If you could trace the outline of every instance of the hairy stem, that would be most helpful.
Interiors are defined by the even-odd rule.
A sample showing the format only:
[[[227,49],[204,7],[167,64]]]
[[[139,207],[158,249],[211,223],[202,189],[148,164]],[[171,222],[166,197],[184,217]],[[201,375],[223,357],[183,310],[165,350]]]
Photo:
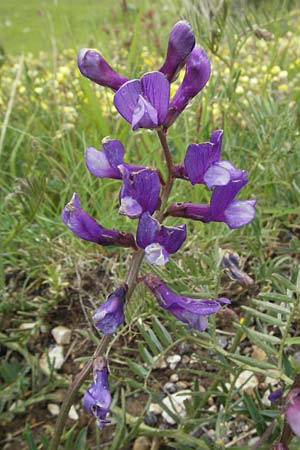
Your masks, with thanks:
[[[107,336],[103,336],[90,360],[86,363],[81,371],[74,379],[67,392],[58,417],[49,450],[57,450],[60,442],[69,411],[73,403],[80,388],[88,377],[92,369],[94,359],[105,354],[112,336],[105,335]],[[168,177],[162,191],[161,206],[155,215],[158,221],[162,221],[164,214],[163,212],[172,189],[173,179],[171,174],[172,162],[172,158],[169,149],[166,137],[166,132],[159,129],[157,132],[161,143],[166,161],[168,172]],[[144,250],[140,249],[135,251],[132,257],[128,273],[125,281],[128,286],[128,291],[126,297],[126,301],[128,302],[134,291],[140,267],[144,257]]]

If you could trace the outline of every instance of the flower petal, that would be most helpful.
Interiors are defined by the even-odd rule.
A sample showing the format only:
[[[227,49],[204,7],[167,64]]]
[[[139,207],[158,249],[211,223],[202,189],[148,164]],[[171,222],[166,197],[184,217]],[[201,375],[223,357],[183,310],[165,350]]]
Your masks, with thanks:
[[[144,212],[140,218],[137,230],[136,239],[137,245],[141,248],[145,248],[149,245],[157,241],[157,237],[160,230],[161,226],[158,221],[149,214],[149,212]]]
[[[224,211],[229,205],[237,194],[248,181],[246,177],[244,179],[231,181],[227,185],[223,186],[217,186],[214,191],[212,195],[210,204],[211,208],[212,220],[219,221],[224,221]]]
[[[190,144],[187,149],[184,161],[185,168],[189,178],[192,184],[203,183],[204,175],[209,167],[215,162],[213,150],[214,148],[211,143],[202,143],[198,144]]]
[[[233,229],[238,228],[251,222],[254,218],[256,213],[255,208],[256,200],[245,200],[247,201],[240,200],[236,200],[231,203],[227,208],[224,213],[226,223],[229,227]]]
[[[222,129],[218,129],[218,130],[213,131],[210,137],[210,141],[213,145],[214,143],[215,150],[214,148],[216,161],[220,160],[221,151],[222,147],[223,134],[223,130]]]
[[[105,335],[111,334],[115,333],[118,327],[123,323],[125,319],[124,312],[124,308],[125,296],[127,291],[127,287],[120,287],[107,297],[106,301],[98,308],[93,318],[96,327]]]
[[[149,128],[149,129],[157,127],[158,123],[158,117],[156,109],[147,101],[140,95],[135,109],[132,118],[132,129],[135,130],[138,128]]]
[[[153,264],[160,266],[164,266],[169,259],[169,257],[168,253],[163,246],[158,243],[152,243],[145,248],[145,256],[148,263],[152,265]]]
[[[150,102],[153,107],[157,112],[157,117],[158,121],[157,125],[161,125],[164,121],[167,115],[169,103],[170,89],[170,85],[168,81],[165,77],[161,72],[149,72],[144,75],[141,79],[142,90],[143,94],[142,94],[145,99]]]
[[[157,242],[159,242],[166,250],[170,254],[176,253],[186,239],[186,225],[182,224],[174,227],[170,226],[163,226],[162,225],[157,237],[158,238]]]
[[[114,97],[114,104],[119,113],[123,116],[124,119],[131,123],[132,123],[133,115],[138,103],[139,97],[142,93],[141,84],[140,80],[134,79],[125,83],[121,87],[116,93]]]
[[[176,217],[181,217],[190,219],[197,220],[204,222],[210,222],[213,220],[211,214],[211,209],[209,204],[196,204],[188,202],[180,202],[176,203],[171,203],[167,211],[168,215]]]
[[[98,150],[93,147],[87,147],[85,154],[85,159],[86,165],[91,174],[97,177],[102,178],[113,178],[120,179],[121,175],[118,169],[111,166],[109,159],[105,153]]]
[[[213,164],[206,172],[203,178],[203,179],[205,183],[208,187],[210,189],[214,186],[222,186],[228,184],[231,178],[230,177],[230,172],[226,169],[221,166],[217,163],[218,164]]]

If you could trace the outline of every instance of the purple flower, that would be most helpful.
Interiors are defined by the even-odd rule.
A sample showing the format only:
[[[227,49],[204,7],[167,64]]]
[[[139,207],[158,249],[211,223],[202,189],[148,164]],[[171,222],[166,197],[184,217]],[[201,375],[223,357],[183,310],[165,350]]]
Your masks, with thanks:
[[[273,450],[288,450],[288,447],[284,444],[280,442],[276,444],[275,445],[275,446]]]
[[[171,100],[168,113],[167,118],[164,124],[165,127],[169,127],[175,121],[177,117],[186,107],[191,99],[195,97],[204,87],[209,79],[211,70],[209,58],[203,48],[196,45],[188,58],[186,64],[186,71],[183,80],[174,96]]]
[[[226,223],[230,228],[235,229],[247,224],[253,220],[255,216],[255,208],[256,200],[234,200],[236,195],[247,182],[246,174],[244,174],[243,178],[239,180],[230,181],[226,186],[217,186],[212,193],[210,204],[194,204],[189,202],[175,203],[171,204],[168,209],[168,214],[172,216],[188,218],[201,221],[206,223],[214,221]]]
[[[151,215],[155,211],[158,205],[160,189],[160,181],[157,172],[149,169],[143,169],[132,172],[124,165],[120,165],[119,168],[123,177],[123,182],[120,193],[120,206],[119,213],[127,216],[131,218],[138,218],[142,213],[148,211]]]
[[[129,79],[114,71],[99,52],[91,49],[84,48],[78,51],[78,58],[77,60],[79,69],[82,74],[94,82],[102,86],[107,86],[115,91],[119,89]]]
[[[106,416],[109,411],[112,401],[111,395],[109,390],[108,375],[107,360],[103,357],[99,357],[94,360],[93,367],[93,383],[84,395],[83,402],[85,409],[93,416],[97,419],[97,425],[101,430],[105,424],[110,423],[106,418]]]
[[[86,149],[85,156],[86,165],[89,171],[95,176],[101,178],[107,178],[122,179],[122,174],[118,167],[118,166],[123,164],[129,171],[133,171],[143,169],[143,166],[133,165],[127,164],[123,162],[124,153],[124,149],[123,145],[120,141],[112,139],[107,137],[102,140],[103,149],[103,153],[93,147],[89,147]]]
[[[130,233],[112,229],[112,230],[104,228],[92,217],[81,208],[78,194],[74,192],[72,199],[65,207],[61,216],[62,220],[75,235],[80,238],[88,241],[95,242],[103,246],[112,245],[131,247],[135,247],[135,241],[133,235]]]
[[[300,437],[300,389],[298,388],[293,388],[289,393],[287,397],[287,405],[285,415],[286,420],[293,432],[296,436]]]
[[[269,399],[271,403],[276,403],[277,400],[282,397],[283,393],[283,388],[279,387],[281,388],[279,388],[272,392],[271,393],[268,397],[268,399]]]
[[[215,130],[211,135],[210,142],[208,142],[197,144],[191,144],[188,146],[184,161],[183,168],[180,168],[179,173],[179,177],[188,178],[192,184],[206,184],[210,189],[214,186],[220,186],[228,184],[230,181],[240,179],[245,176],[246,172],[240,169],[237,169],[231,162],[224,160],[220,160],[222,142],[223,134],[223,130]]]
[[[210,300],[205,299],[201,300],[181,296],[172,291],[158,276],[149,273],[144,276],[144,281],[146,285],[153,293],[161,306],[172,314],[178,319],[185,323],[187,323],[189,327],[203,332],[208,326],[207,316],[215,313],[221,309],[221,304],[230,304],[231,302],[226,298],[221,298]]]
[[[165,120],[168,112],[170,88],[169,82],[161,72],[148,72],[139,80],[135,79],[128,81],[122,85],[115,95],[114,100],[115,107],[122,116],[126,120],[131,124],[133,130],[140,128],[155,128],[162,124]]]
[[[145,255],[149,264],[163,265],[169,260],[169,254],[173,254],[179,249],[186,238],[186,226],[182,225],[171,227],[162,225],[146,211],[140,218],[138,226],[136,238],[138,246],[145,249]]]
[[[93,318],[95,325],[102,333],[106,335],[115,333],[118,327],[123,323],[125,319],[124,312],[124,306],[125,298],[128,288],[126,284],[117,289],[111,294],[107,298],[105,302],[98,308]]]
[[[170,83],[175,80],[178,73],[182,68],[185,64],[187,58],[193,49],[195,45],[195,38],[194,33],[190,25],[185,21],[183,20],[176,23],[173,27],[170,33],[169,37],[167,53],[165,61],[163,65],[159,70],[161,72],[165,75],[167,79]]]

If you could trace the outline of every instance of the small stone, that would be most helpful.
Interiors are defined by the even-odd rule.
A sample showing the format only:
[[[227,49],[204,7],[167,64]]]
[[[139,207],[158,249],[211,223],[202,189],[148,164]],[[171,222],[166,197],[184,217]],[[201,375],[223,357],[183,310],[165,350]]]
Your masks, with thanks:
[[[267,355],[264,350],[254,345],[252,351],[252,357],[258,360],[263,361],[267,361],[268,359]]]
[[[188,365],[190,361],[190,357],[188,355],[184,355],[182,358],[182,364],[184,365]]]
[[[259,439],[259,437],[255,437],[251,438],[248,442],[248,446],[251,447],[255,444],[256,444]]]
[[[184,391],[179,391],[176,393],[170,395],[170,396],[163,399],[163,404],[169,409],[176,415],[183,417],[185,417],[186,413],[184,402],[188,400],[191,400],[191,392],[190,390],[186,390]],[[165,411],[163,411],[162,416],[163,418],[168,424],[173,425],[176,423],[172,417]]]
[[[184,341],[180,343],[178,347],[179,353],[181,355],[187,354],[190,350],[190,344],[189,346],[188,342]]]
[[[178,355],[174,354],[176,355],[172,355],[167,358],[167,361],[169,364],[170,369],[173,370],[175,369],[181,360],[181,356],[177,354]]]
[[[133,445],[132,450],[149,450],[151,447],[151,442],[148,438],[144,436],[139,436],[135,441]]]
[[[73,420],[78,420],[79,418],[79,416],[74,406],[75,405],[72,405],[68,414],[68,417]]]
[[[149,412],[145,415],[144,419],[144,423],[149,426],[151,427],[155,427],[157,424],[158,420],[157,415],[153,414],[155,413],[149,413]]]
[[[170,378],[170,382],[175,383],[179,381],[179,376],[175,373],[173,374],[172,374]]]
[[[160,415],[163,411],[162,407],[159,404],[155,403],[151,403],[149,407],[149,413],[152,413],[156,415]]]
[[[176,392],[177,390],[177,389],[174,383],[169,382],[165,383],[165,384],[163,388],[164,390],[165,391],[172,394]]]
[[[53,328],[51,332],[57,344],[61,345],[65,345],[69,344],[71,340],[71,336],[72,330],[71,330],[66,327],[62,326],[58,326],[54,328]]]
[[[42,356],[39,363],[41,370],[47,375],[51,374],[50,373],[52,368],[58,370],[61,368],[64,362],[63,347],[59,345],[56,345],[49,349],[48,354],[45,352]]]
[[[218,339],[218,344],[221,346],[219,347],[226,348],[228,344],[228,341],[225,336],[220,336]]]
[[[163,357],[159,357],[161,358],[157,358],[157,360],[156,360],[154,365],[154,369],[164,369],[168,367],[168,365],[166,361]]]
[[[178,390],[183,390],[188,388],[188,384],[183,381],[178,381],[176,384],[177,391]]]
[[[244,391],[248,393],[252,393],[254,389],[254,388],[258,387],[259,383],[257,377],[250,371],[246,370],[242,372],[236,380],[235,384],[236,388],[240,389],[242,393]]]
[[[60,411],[60,407],[56,404],[49,403],[47,406],[47,408],[51,415],[56,416],[58,416]]]
[[[28,330],[29,330],[33,329],[36,325],[36,323],[32,323],[28,322],[29,323],[22,323],[19,327],[19,329]]]

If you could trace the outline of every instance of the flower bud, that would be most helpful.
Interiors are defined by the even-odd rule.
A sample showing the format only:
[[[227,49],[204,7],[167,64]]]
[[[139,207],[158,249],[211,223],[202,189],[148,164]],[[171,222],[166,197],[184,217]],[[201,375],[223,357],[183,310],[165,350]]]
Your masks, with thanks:
[[[98,308],[93,318],[95,325],[102,333],[106,335],[115,333],[118,327],[123,323],[125,319],[124,312],[124,308],[125,298],[128,288],[126,284],[117,289],[111,294],[107,298],[105,302]]]

